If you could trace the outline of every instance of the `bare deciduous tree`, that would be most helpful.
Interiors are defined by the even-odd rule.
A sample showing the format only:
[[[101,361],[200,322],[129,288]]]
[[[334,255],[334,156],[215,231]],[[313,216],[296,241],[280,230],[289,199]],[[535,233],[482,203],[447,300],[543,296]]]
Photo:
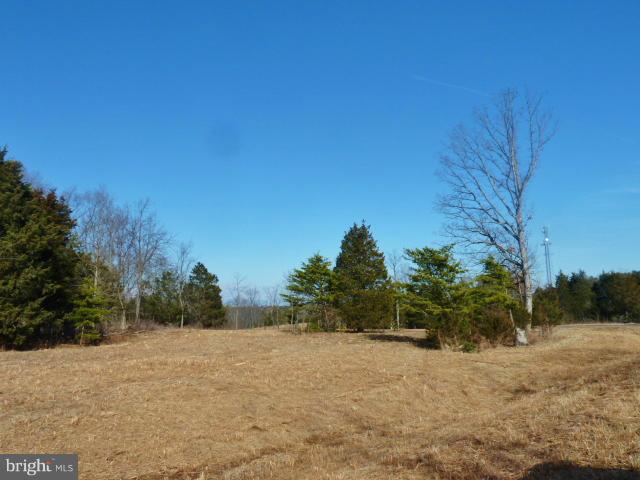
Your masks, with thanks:
[[[194,261],[191,255],[191,245],[186,243],[180,243],[177,247],[174,269],[177,281],[177,287],[178,299],[181,311],[180,328],[183,328],[184,324],[185,304],[184,290]]]
[[[94,288],[98,287],[100,279],[100,268],[110,262],[109,254],[114,224],[114,217],[117,213],[117,209],[112,198],[104,188],[77,195],[69,196],[78,223],[77,232],[84,251],[89,254],[93,265]]]
[[[246,290],[247,301],[247,305],[249,309],[250,328],[254,328],[256,325],[256,319],[258,307],[260,306],[260,294],[259,290],[255,287],[251,287]]]
[[[280,312],[281,298],[280,292],[281,288],[280,284],[264,288],[265,297],[270,306],[270,313],[272,316],[272,320],[276,323],[278,330],[280,327],[280,320],[279,316]]]
[[[170,238],[163,228],[159,226],[147,200],[139,202],[133,210],[127,206],[121,207],[115,204],[114,200],[104,188],[85,193],[69,195],[70,201],[77,220],[77,231],[82,250],[87,253],[91,261],[94,287],[98,287],[118,305],[121,329],[127,327],[127,309],[131,300],[135,299],[135,323],[140,321],[141,298],[153,275],[156,271],[167,267],[167,261],[164,254]],[[178,260],[184,262],[180,268],[189,268],[188,250],[179,251]]]
[[[231,288],[233,297],[232,298],[232,304],[234,307],[234,315],[235,329],[238,330],[238,325],[240,310],[241,307],[244,303],[244,295],[245,289],[244,284],[245,278],[239,274],[235,274],[233,284]]]
[[[138,203],[130,221],[132,248],[134,259],[135,299],[135,319],[136,325],[140,320],[140,310],[145,281],[154,267],[161,263],[164,259],[164,250],[169,240],[166,231],[159,226],[154,215],[150,210],[150,200],[143,200]]]
[[[132,284],[134,255],[130,229],[130,214],[128,209],[117,206],[110,195],[104,188],[93,191],[73,195],[70,199],[78,223],[77,230],[83,251],[88,254],[92,264],[94,287],[99,287],[106,293],[111,296],[118,305],[121,327],[126,329],[127,321],[127,304],[133,288]],[[101,278],[101,273],[110,278]]]
[[[134,269],[134,258],[132,240],[130,234],[130,215],[128,210],[116,208],[109,220],[109,257],[116,277],[115,294],[120,308],[121,320],[121,329],[127,328],[127,302],[133,289]]]
[[[390,272],[391,278],[394,284],[394,289],[398,290],[402,282],[406,281],[406,267],[403,254],[395,250],[385,255],[389,272]],[[400,328],[400,298],[396,291],[395,307],[396,327],[399,331]]]
[[[458,244],[476,253],[494,252],[514,272],[520,284],[522,298],[527,312],[531,315],[533,290],[532,283],[532,261],[528,245],[528,222],[530,218],[526,203],[526,195],[545,147],[553,135],[550,114],[543,110],[541,96],[528,96],[522,100],[516,90],[506,90],[498,96],[492,110],[484,109],[476,112],[474,128],[470,130],[461,125],[455,128],[450,137],[446,152],[441,158],[442,175],[452,191],[440,199],[440,208],[450,221],[446,228],[447,233],[453,237]],[[519,343],[527,343],[526,330],[517,329]]]

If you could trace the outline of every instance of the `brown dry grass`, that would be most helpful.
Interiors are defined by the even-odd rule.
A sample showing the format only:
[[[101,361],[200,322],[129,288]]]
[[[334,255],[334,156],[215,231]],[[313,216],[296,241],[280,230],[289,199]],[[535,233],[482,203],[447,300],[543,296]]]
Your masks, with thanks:
[[[134,337],[123,343],[92,348],[69,347],[29,352],[0,352],[0,452],[79,452],[81,479],[276,479],[576,478],[635,478],[640,462],[640,327],[586,327],[557,328],[553,338],[525,349],[502,348],[471,354],[426,350],[415,337],[422,332],[384,335],[328,334],[297,335],[276,331],[160,331]]]

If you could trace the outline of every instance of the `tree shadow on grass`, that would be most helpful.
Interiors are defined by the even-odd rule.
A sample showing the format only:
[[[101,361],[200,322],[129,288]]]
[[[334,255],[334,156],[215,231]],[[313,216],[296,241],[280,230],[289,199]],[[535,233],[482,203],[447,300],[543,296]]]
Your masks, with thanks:
[[[520,480],[563,480],[567,479],[584,480],[640,480],[640,472],[636,470],[620,468],[605,468],[578,466],[567,462],[550,462],[539,464],[530,469]]]
[[[368,338],[375,341],[387,342],[408,343],[420,348],[429,349],[436,349],[439,348],[435,339],[423,338],[419,338],[405,335],[391,334],[378,334],[372,333],[367,335]]]

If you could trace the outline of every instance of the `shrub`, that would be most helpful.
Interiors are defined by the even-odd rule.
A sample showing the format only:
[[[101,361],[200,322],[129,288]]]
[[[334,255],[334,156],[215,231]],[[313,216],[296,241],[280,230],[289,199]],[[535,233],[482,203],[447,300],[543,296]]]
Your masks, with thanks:
[[[514,325],[513,312],[499,305],[489,305],[477,311],[474,321],[475,329],[477,333],[479,340],[486,340],[490,345],[507,344],[512,344],[514,341]]]
[[[557,290],[554,288],[548,288],[546,289],[538,289],[534,295],[533,304],[532,326],[539,326],[544,334],[549,334],[553,326],[562,322],[563,314]]]

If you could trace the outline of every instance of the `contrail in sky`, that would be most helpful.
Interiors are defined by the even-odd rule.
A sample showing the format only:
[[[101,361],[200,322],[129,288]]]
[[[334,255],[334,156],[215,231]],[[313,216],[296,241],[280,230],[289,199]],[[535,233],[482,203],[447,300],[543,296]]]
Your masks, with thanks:
[[[413,79],[433,84],[465,91],[471,93],[487,97],[491,97],[488,93],[471,88],[464,86],[444,82],[419,75],[413,75]]]

